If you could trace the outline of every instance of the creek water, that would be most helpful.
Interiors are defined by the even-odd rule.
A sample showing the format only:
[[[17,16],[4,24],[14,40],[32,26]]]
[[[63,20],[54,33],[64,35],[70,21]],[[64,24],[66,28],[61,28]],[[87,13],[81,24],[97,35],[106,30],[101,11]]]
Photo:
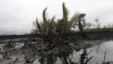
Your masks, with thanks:
[[[94,46],[95,47],[88,48],[88,52],[90,52],[89,57],[92,57],[93,55],[93,57],[89,63],[87,64],[102,64],[103,60],[104,62],[105,50],[106,52],[106,56],[105,60],[106,62],[113,61],[113,41],[106,41],[108,42],[103,42],[102,44]],[[78,62],[80,57],[80,54],[84,51],[82,50],[78,52],[75,52],[73,56],[73,61]]]
[[[102,44],[98,45],[97,45],[87,49],[89,53],[90,52],[89,56],[88,54],[89,57],[93,56],[93,57],[89,63],[90,64],[101,64],[104,59],[105,52],[106,50],[106,56],[105,60],[106,62],[109,61],[113,61],[113,41],[108,41],[104,42]],[[74,52],[73,57],[72,55],[72,60],[75,62],[79,62],[80,54],[84,51],[82,50],[78,51],[80,52]],[[9,61],[10,60],[3,59],[3,57],[1,53],[0,56],[0,64],[9,64],[8,60]],[[33,64],[38,64],[36,63],[40,64],[37,59],[36,62],[35,60]],[[24,64],[24,60],[23,62],[14,63],[17,64]],[[1,49],[2,47],[0,44],[0,51],[4,49]],[[20,57],[20,60],[22,56],[23,58],[23,55],[18,56]],[[59,61],[61,60],[58,60],[58,64],[60,64]]]

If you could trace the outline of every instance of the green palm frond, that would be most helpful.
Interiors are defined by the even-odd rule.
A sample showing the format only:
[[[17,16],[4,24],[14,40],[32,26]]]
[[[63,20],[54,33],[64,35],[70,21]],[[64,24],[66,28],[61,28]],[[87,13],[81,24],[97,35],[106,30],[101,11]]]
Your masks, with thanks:
[[[37,17],[36,19],[36,26],[39,32],[41,33],[43,31],[41,30],[42,28],[39,23]]]
[[[56,31],[56,25],[54,21],[55,17],[54,16],[51,20],[49,28],[49,31],[47,32],[51,33],[55,33]]]
[[[46,7],[43,11],[43,22],[46,22],[47,21],[46,12],[47,8]]]
[[[49,19],[47,19],[47,18],[46,14],[47,16],[46,12],[47,8],[46,7],[43,11],[43,29],[45,33],[48,32],[49,28],[48,30],[49,26],[49,22],[50,24]]]
[[[61,19],[59,19],[55,22],[54,20],[54,16],[52,19],[52,20],[47,18],[46,14],[47,15],[46,13],[47,9],[47,8],[44,9],[42,14],[43,16],[43,22],[42,23],[38,23],[38,20],[36,20],[36,22],[38,30],[44,33],[48,33],[50,29],[51,26],[51,23],[55,23],[56,24],[52,24],[52,27],[54,25],[57,33],[58,32],[70,32],[71,30],[71,28],[75,27],[73,28],[77,28],[75,26],[76,24],[79,28],[79,29],[84,26],[81,25],[83,25],[83,21],[79,19],[82,19],[80,18],[85,17],[85,14],[83,13],[77,13],[72,16],[71,19],[68,19],[68,10],[65,5],[65,3],[62,4],[63,18]],[[54,21],[54,22],[53,22],[53,21]]]
[[[63,10],[63,21],[62,19],[63,25],[62,23],[63,32],[67,32],[69,28],[68,27],[68,9],[66,7],[64,2],[62,6]]]
[[[79,24],[79,20],[83,17],[85,17],[85,14],[83,13],[75,13],[71,18],[69,21],[70,22],[69,25],[70,23],[70,28],[77,24],[78,22]]]
[[[76,22],[78,18],[78,15],[75,13],[71,18],[70,20],[69,20],[71,24],[74,22]]]
[[[66,21],[68,20],[68,10],[65,5],[65,4],[64,2],[62,6],[63,10],[63,20]]]
[[[62,19],[59,19],[56,24],[56,31],[58,32],[62,32],[63,28],[62,26],[63,24]]]
[[[86,14],[84,13],[80,13],[79,18],[85,17]]]

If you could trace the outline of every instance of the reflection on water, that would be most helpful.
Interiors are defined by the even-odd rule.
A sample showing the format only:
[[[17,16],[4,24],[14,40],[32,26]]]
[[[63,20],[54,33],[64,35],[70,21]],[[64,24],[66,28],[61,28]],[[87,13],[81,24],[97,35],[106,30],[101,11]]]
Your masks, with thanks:
[[[105,62],[106,60],[106,62],[111,61],[113,61],[113,41],[109,41],[105,42],[99,45],[97,45],[93,47],[88,49],[88,52],[92,51],[91,52],[89,56],[93,56],[93,57],[89,64],[91,63],[95,64],[99,63],[97,64],[101,64],[104,59],[105,51],[106,49],[107,51]],[[73,56],[74,57],[73,60],[74,61],[78,62],[79,60],[80,54],[82,53],[82,49],[80,52],[75,52]]]
[[[88,48],[88,52],[91,52],[89,56],[93,56],[92,60],[90,61],[92,64],[97,64],[98,63],[98,64],[101,64],[102,61],[104,60],[105,50],[107,50],[107,55],[106,55],[106,59],[105,59],[106,61],[113,61],[113,41],[108,41],[101,44],[99,45],[96,45],[97,46],[91,47],[91,48]],[[79,61],[80,54],[82,53],[82,50],[78,52],[74,52],[73,56],[72,56],[74,62],[78,62]],[[0,64],[7,64],[9,60],[4,59],[4,60],[2,59],[3,57],[2,54],[0,53]],[[21,64],[25,62],[22,62],[22,60],[19,62],[15,64],[19,64],[19,63]],[[34,64],[37,64],[37,62],[39,63],[37,59],[36,61],[34,62]],[[20,57],[20,58],[25,56],[21,56],[21,55],[17,57]],[[3,51],[3,49],[0,49],[0,51]],[[0,45],[0,48],[2,48],[2,46]],[[3,61],[5,61],[3,62]],[[16,57],[16,56],[15,56]],[[60,61],[60,60],[59,60]],[[21,62],[21,63],[20,62]],[[90,63],[89,63],[90,64]]]
[[[106,61],[113,61],[113,41],[110,41],[103,43],[100,45],[100,49],[98,46],[96,46],[90,49],[95,49],[95,51],[93,51],[91,55],[95,56],[94,57],[94,61],[98,61],[99,62],[104,60],[105,50],[107,50],[106,54],[107,52],[106,57]],[[96,52],[96,50],[97,50],[97,51]]]

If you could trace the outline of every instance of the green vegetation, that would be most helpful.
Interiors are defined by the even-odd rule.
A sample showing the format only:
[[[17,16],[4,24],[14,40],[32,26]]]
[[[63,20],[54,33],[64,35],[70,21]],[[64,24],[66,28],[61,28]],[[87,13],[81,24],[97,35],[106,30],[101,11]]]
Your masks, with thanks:
[[[47,18],[46,13],[47,8],[44,9],[42,14],[43,16],[43,21],[41,22],[40,23],[36,17],[36,20],[34,24],[35,28],[33,29],[31,33],[34,34],[41,34],[45,37],[42,38],[44,47],[41,49],[40,50],[35,48],[31,46],[31,48],[37,49],[35,50],[38,51],[39,54],[35,53],[41,58],[39,60],[41,64],[55,64],[58,58],[59,59],[62,61],[62,64],[86,64],[94,57],[88,57],[87,48],[89,47],[85,46],[85,47],[82,54],[81,55],[79,60],[80,60],[79,62],[75,63],[74,63],[70,57],[70,55],[72,55],[74,51],[78,51],[76,49],[75,50],[71,44],[70,43],[72,42],[66,41],[66,38],[69,38],[67,37],[65,38],[66,33],[75,32],[80,32],[83,37],[84,37],[83,31],[84,32],[92,32],[105,31],[112,30],[112,28],[100,28],[99,26],[96,28],[89,28],[93,25],[88,24],[90,25],[89,27],[88,25],[85,21],[84,16],[85,18],[85,14],[83,13],[77,13],[73,15],[69,20],[68,16],[69,18],[68,14],[68,10],[65,5],[65,3],[62,4],[63,15],[62,19],[55,20],[55,17],[52,17],[52,19]],[[88,26],[87,30],[85,27],[87,26]],[[77,49],[77,44],[76,47]],[[76,30],[77,29],[79,30]]]
[[[63,10],[63,15],[62,19],[58,19],[57,21],[53,20],[56,18],[54,16],[52,19],[48,19],[46,15],[46,11],[47,9],[46,7],[43,11],[43,22],[41,22],[39,23],[37,18],[35,24],[34,22],[35,26],[35,29],[33,29],[32,33],[36,33],[34,34],[39,33],[43,33],[47,34],[51,32],[52,33],[63,33],[73,31],[70,29],[75,28],[77,27],[75,27],[76,25],[79,26],[79,30],[82,31],[83,31],[82,22],[84,24],[86,23],[82,20],[85,16],[85,14],[83,13],[78,13],[77,15],[77,13],[74,15],[69,19],[68,16],[68,11],[64,3],[63,4],[62,6]]]
[[[64,64],[73,64],[74,62],[73,63],[70,57],[70,55],[72,55],[75,49],[70,45],[70,42],[66,41],[65,40],[65,33],[67,33],[75,31],[76,30],[71,30],[77,28],[76,26],[78,26],[80,32],[83,32],[83,25],[85,25],[85,23],[84,19],[85,15],[84,13],[80,13],[74,14],[71,18],[70,20],[68,17],[68,10],[65,5],[65,3],[62,4],[63,15],[62,19],[57,19],[59,20],[55,21],[55,17],[51,18],[53,19],[48,19],[46,15],[46,11],[47,9],[46,7],[43,11],[43,22],[41,22],[39,23],[37,18],[35,24],[34,22],[35,26],[35,30],[34,28],[32,32],[34,34],[42,34],[44,35],[43,39],[43,43],[46,43],[43,45],[47,45],[46,46],[45,48],[40,50],[40,54],[39,56],[41,57],[39,61],[40,61],[41,64],[55,64],[55,63],[57,60],[58,57],[62,62]],[[45,58],[46,60],[46,61],[44,60]],[[86,61],[85,64],[87,63]]]

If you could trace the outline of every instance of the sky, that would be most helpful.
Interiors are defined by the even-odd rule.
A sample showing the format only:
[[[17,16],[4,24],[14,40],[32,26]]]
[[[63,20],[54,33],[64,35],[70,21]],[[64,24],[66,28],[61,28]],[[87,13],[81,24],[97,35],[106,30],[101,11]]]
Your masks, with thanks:
[[[100,23],[102,24],[100,25],[104,25],[113,24],[113,0],[0,0],[0,35],[5,34],[23,34],[28,33],[32,30],[33,26],[33,23],[36,17],[41,21],[42,21],[42,12],[44,8],[48,7],[47,11],[48,17],[49,18],[53,18],[51,17],[56,16],[56,19],[61,18],[62,18],[62,4],[64,1],[66,5],[69,10],[69,17],[73,16],[74,13],[79,12],[86,13],[86,22],[88,22],[93,23],[96,18],[98,18]]]

